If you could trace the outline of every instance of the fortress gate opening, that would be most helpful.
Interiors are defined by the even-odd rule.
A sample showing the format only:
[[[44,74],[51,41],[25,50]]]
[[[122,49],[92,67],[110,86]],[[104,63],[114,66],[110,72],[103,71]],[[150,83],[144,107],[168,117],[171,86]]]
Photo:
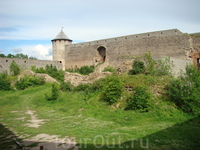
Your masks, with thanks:
[[[98,62],[103,63],[105,62],[106,56],[106,48],[102,46],[97,49],[98,53]]]

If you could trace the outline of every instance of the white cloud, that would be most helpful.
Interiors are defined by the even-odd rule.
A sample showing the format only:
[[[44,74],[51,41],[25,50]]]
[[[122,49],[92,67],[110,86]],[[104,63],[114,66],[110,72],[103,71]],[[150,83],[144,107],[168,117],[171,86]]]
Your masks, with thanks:
[[[0,27],[10,27],[17,28],[17,30],[0,32],[0,39],[53,39],[63,25],[65,33],[74,40],[79,40],[84,41],[123,35],[130,34],[147,32],[173,28],[183,29],[183,32],[200,32],[195,30],[199,28],[200,21],[199,17],[200,11],[199,7],[200,1],[194,0],[164,0],[160,1],[156,0],[144,0],[140,1],[134,0],[93,0],[86,0],[82,1],[78,0],[69,1],[63,0],[31,0],[27,1],[23,0],[17,0],[13,1],[9,0],[1,0],[0,11]],[[189,23],[193,26],[184,26],[184,24]]]
[[[12,51],[16,53],[19,53],[23,51],[22,48],[13,48]]]
[[[22,51],[22,53],[28,55],[30,58],[30,56],[35,57],[38,59],[43,60],[52,60],[52,56],[50,52],[51,48],[51,45],[45,45],[37,44],[39,45],[31,46],[23,46],[21,47]]]
[[[4,51],[0,49],[0,53],[3,53]]]

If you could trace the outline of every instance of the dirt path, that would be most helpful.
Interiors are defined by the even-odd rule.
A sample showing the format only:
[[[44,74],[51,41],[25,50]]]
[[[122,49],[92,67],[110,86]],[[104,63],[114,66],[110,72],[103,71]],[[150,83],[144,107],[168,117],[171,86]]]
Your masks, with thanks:
[[[75,138],[71,138],[67,137],[62,138],[61,139],[59,135],[50,135],[42,133],[30,138],[26,138],[21,141],[21,144],[25,145],[24,150],[70,150],[78,150],[78,148],[76,145]],[[28,127],[37,128],[44,124],[46,120],[42,119],[38,119],[36,113],[36,112],[31,110],[27,107],[26,115],[27,114],[31,116],[31,119],[27,121],[30,123],[26,124],[24,124]],[[23,120],[26,118],[24,117],[20,118],[15,118],[18,120]]]
[[[25,124],[29,127],[32,127],[37,128],[43,124],[45,123],[43,119],[39,119],[41,120],[37,119],[37,114],[36,116],[35,111],[33,111],[28,108],[27,109],[26,115],[27,114],[29,114],[31,116],[31,120],[29,120],[27,121],[31,123]]]

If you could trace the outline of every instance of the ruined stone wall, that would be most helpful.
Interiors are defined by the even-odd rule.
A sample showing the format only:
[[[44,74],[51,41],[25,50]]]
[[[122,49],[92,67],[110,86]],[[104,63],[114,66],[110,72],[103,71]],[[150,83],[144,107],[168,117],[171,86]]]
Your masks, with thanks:
[[[10,69],[9,68],[10,64],[14,61],[20,66],[20,68],[24,70],[25,69],[31,68],[31,66],[36,66],[37,68],[41,67],[45,68],[46,65],[51,65],[52,63],[52,65],[57,67],[57,69],[62,69],[62,63],[61,63],[58,61],[42,60],[33,60],[27,59],[11,58],[0,58],[0,74],[3,70],[7,70],[8,72],[9,73],[10,73]]]
[[[199,52],[200,52],[200,33],[195,33],[197,34],[193,34],[191,35],[192,41],[192,45],[194,49],[194,53]]]
[[[86,65],[95,65],[99,63],[100,58],[99,54],[97,50],[100,47],[104,47],[106,50],[106,55],[105,62],[108,62],[110,66],[114,66],[115,67],[120,65],[123,61],[135,58],[141,56],[149,51],[151,52],[153,57],[157,58],[165,56],[168,56],[181,59],[188,59],[188,52],[192,50],[191,43],[191,39],[189,35],[183,33],[176,29],[172,29],[174,30],[169,30],[153,32],[148,33],[140,34],[125,36],[115,38],[105,39],[96,41],[74,44],[70,45],[66,45],[66,55],[65,53],[66,68],[71,68],[76,66],[78,67]]]

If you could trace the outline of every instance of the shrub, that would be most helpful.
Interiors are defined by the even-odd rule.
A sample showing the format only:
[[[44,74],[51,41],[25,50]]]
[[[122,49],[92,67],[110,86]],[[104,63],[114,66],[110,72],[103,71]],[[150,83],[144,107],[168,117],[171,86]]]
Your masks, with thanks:
[[[196,66],[191,65],[187,65],[186,68],[186,72],[179,75],[178,78],[172,79],[168,85],[166,89],[166,93],[170,101],[174,102],[177,106],[185,112],[187,113],[191,113],[196,114],[200,113],[200,99],[199,95],[200,87],[200,70],[197,69]]]
[[[82,66],[81,68],[77,68],[77,67],[74,69],[66,69],[66,71],[73,73],[78,73],[83,75],[87,75],[93,72],[94,72],[94,66]]]
[[[41,67],[42,68],[40,68],[35,69],[36,74],[37,73],[43,73],[47,74],[52,77],[61,82],[64,82],[64,71],[63,70],[59,70],[55,67],[57,66],[53,66],[52,64],[50,65],[46,65],[45,69]]]
[[[31,70],[34,72],[36,72],[36,66],[32,65],[34,66],[31,66]]]
[[[49,95],[45,94],[45,99],[49,101],[52,100],[57,100],[59,96],[60,92],[59,90],[60,88],[58,84],[54,83],[55,84],[52,84],[51,96],[47,96]]]
[[[11,90],[10,83],[11,82],[7,79],[0,78],[0,90],[4,90],[7,91]]]
[[[146,72],[145,71],[145,69],[144,62],[139,60],[134,60],[133,63],[132,68],[129,72],[129,74],[134,75],[138,74]]]
[[[94,66],[89,66],[91,67],[85,66],[84,66],[80,68],[79,71],[80,74],[87,75],[93,72],[94,72]]]
[[[106,81],[101,94],[101,99],[108,103],[110,105],[116,103],[121,96],[122,94],[123,89],[123,85],[119,78],[118,77],[113,75],[114,76],[111,76],[107,77],[107,81]]]
[[[17,65],[15,61],[13,61],[10,65],[10,70],[11,74],[16,75],[18,75],[20,73],[20,69],[18,63]]]
[[[74,91],[83,91],[90,90],[90,85],[88,84],[79,84],[78,86],[74,87]]]
[[[60,89],[63,91],[72,91],[73,89],[73,87],[70,82],[62,82],[60,86]]]
[[[7,75],[7,71],[4,71],[4,72],[0,74],[0,90],[7,90],[5,91],[11,90],[10,82],[8,78],[7,80],[8,73]]]
[[[24,76],[24,77],[19,79],[15,84],[16,88],[19,90],[23,90],[28,87],[31,86],[41,85],[45,84],[45,82],[44,78],[40,77],[34,77],[28,76]]]
[[[136,110],[138,109],[144,111],[146,111],[146,108],[148,108],[148,102],[151,97],[151,96],[150,92],[146,91],[148,90],[147,87],[143,86],[137,86],[133,88],[134,94],[132,98],[127,101],[127,107],[126,109]]]
[[[46,73],[45,69],[41,67],[39,68],[38,68],[34,71],[37,73]]]
[[[116,69],[110,66],[108,66],[104,68],[103,72],[107,72],[106,71],[114,73],[116,70]]]
[[[91,92],[100,91],[102,91],[104,86],[106,82],[106,78],[102,78],[98,80],[96,80],[95,83],[94,81],[92,85],[91,83],[90,90]]]

